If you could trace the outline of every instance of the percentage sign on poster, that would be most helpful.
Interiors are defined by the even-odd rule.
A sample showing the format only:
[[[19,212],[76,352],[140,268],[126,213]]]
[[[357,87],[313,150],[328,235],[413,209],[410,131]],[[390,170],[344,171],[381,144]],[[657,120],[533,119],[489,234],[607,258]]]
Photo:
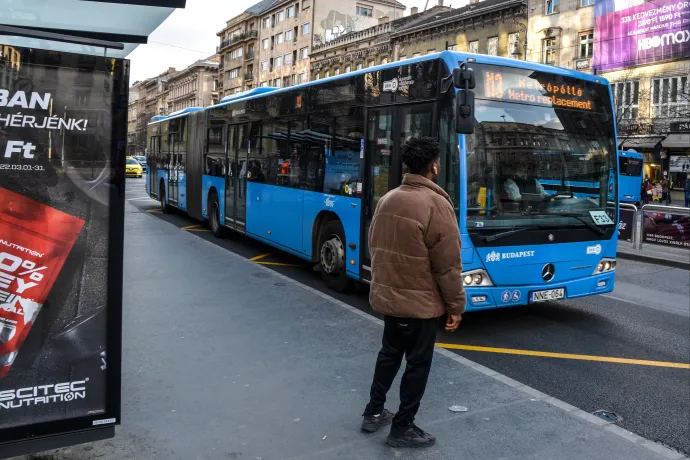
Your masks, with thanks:
[[[46,266],[36,268],[36,263],[27,260],[22,263],[22,267],[26,268],[27,270],[18,274],[21,276],[25,275],[30,274],[29,278],[37,282],[43,280],[43,274],[38,272],[46,269]]]

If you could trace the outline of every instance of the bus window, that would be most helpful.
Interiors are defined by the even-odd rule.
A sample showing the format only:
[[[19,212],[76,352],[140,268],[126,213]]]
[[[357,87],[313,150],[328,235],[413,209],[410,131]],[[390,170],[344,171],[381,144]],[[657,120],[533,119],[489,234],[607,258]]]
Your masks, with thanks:
[[[362,170],[363,160],[360,155],[364,129],[363,116],[361,108],[353,109],[350,115],[336,118],[335,142],[332,156],[326,158],[326,174],[325,181],[329,188],[328,193],[352,196],[360,196],[362,190]]]
[[[259,160],[262,170],[265,175],[265,183],[273,185],[290,186],[290,179],[291,169],[290,154],[288,142],[289,138],[289,125],[287,121],[277,120],[272,120],[263,124],[262,133],[261,155]],[[284,169],[287,173],[281,173]],[[285,165],[286,160],[288,164]]]
[[[632,176],[636,177],[641,176],[642,168],[642,160],[632,158],[624,157],[619,157],[619,170],[621,175]]]
[[[400,134],[399,144],[401,147],[409,139],[413,137],[430,137],[433,135],[432,128],[432,122],[433,104],[429,103],[410,106],[401,107],[398,112],[399,116]],[[403,174],[407,173],[407,168],[403,163]]]

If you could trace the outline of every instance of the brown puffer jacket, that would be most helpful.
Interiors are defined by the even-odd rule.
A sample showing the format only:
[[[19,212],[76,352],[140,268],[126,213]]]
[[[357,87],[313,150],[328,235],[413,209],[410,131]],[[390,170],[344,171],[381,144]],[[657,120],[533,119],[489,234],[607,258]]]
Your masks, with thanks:
[[[370,304],[375,311],[390,316],[406,318],[431,318],[440,317],[445,313],[460,314],[465,310],[466,298],[461,275],[460,242],[457,219],[451,202],[446,192],[433,182],[421,176],[409,174],[404,177],[400,187],[389,192],[378,202],[369,232],[369,245],[372,262],[372,280],[370,292]]]

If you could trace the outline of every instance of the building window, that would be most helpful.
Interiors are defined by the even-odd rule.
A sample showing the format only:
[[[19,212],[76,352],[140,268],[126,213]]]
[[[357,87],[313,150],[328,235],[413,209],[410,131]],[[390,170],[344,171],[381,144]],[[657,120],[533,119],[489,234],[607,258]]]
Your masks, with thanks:
[[[263,39],[262,42],[262,49],[267,50],[269,47],[269,39]]]
[[[416,58],[421,56],[421,53],[417,52],[413,54],[413,58]]]
[[[281,11],[276,14],[276,24],[280,23],[280,22],[284,21],[285,17],[285,15],[284,11]]]
[[[508,57],[515,57],[520,55],[519,38],[519,33],[510,33],[508,36]]]
[[[315,76],[316,81],[317,80],[320,80],[320,73],[317,72]]]
[[[639,112],[639,81],[630,81],[626,82],[620,82],[612,83],[612,87],[616,109],[616,116],[620,119],[637,119]]]
[[[309,9],[311,6],[312,0],[302,0],[302,9],[303,11]]]
[[[457,44],[452,44],[447,47],[447,50],[453,51],[457,51]]]
[[[295,17],[295,6],[290,6],[292,7],[288,7],[286,11],[287,15],[288,18],[292,18]]]
[[[261,82],[259,86],[262,87],[266,87],[268,86],[268,82],[266,81],[262,82]]]
[[[280,33],[275,36],[275,43],[278,44],[282,44],[284,40],[284,38],[283,33]]]
[[[389,61],[390,60],[386,57],[384,57],[383,59],[382,57],[380,64],[387,64]]]
[[[281,80],[280,78],[276,78],[275,80],[274,78],[274,87],[279,88],[281,88]]]
[[[265,17],[267,18],[263,18],[262,25],[264,29],[270,28],[271,26],[271,21],[270,17]]]
[[[283,61],[282,60],[282,56],[280,56],[275,58],[274,59],[274,68],[282,66]]]
[[[436,51],[435,49],[431,49],[427,51],[427,55],[435,53]]]
[[[308,23],[306,23],[301,26],[301,35],[308,35],[310,32],[310,24]]]
[[[593,53],[593,32],[586,32],[580,34],[579,38],[580,42],[580,58],[591,58]]]
[[[373,67],[375,66],[375,62],[374,60],[370,60],[368,63],[368,67]]]
[[[308,48],[306,47],[300,49],[300,59],[303,60],[308,58]]]
[[[498,54],[498,37],[489,37],[487,43],[487,54],[493,56],[497,56]]]
[[[361,70],[363,68],[363,64],[361,63],[357,63],[356,66],[356,70]]]
[[[241,58],[243,54],[243,48],[239,48],[237,49],[231,50],[229,54],[229,59],[233,60],[236,59]]]
[[[338,67],[337,66],[334,70],[334,75],[336,76],[340,75],[340,68]]]
[[[559,12],[559,0],[546,0],[545,7],[545,14],[549,15],[551,14],[555,14]]]
[[[595,4],[595,0],[580,0],[580,6],[583,7],[592,6]]]
[[[407,59],[406,55],[403,55],[399,57],[399,61],[400,59],[401,61]]]
[[[556,51],[557,53],[556,44],[556,38],[547,38],[542,40],[542,63],[552,65],[556,65]]]
[[[330,70],[326,70],[325,73],[324,77],[327,78],[331,77],[330,76]]]
[[[263,71],[268,71],[268,61],[262,61],[260,64],[260,69],[263,73]]]
[[[469,44],[468,48],[468,52],[472,53],[476,53],[475,54],[479,52],[478,40],[474,40],[476,41],[470,41]]]
[[[293,30],[289,30],[285,32],[285,40],[288,41],[293,40],[294,38],[294,32]]]
[[[373,7],[359,6],[359,4],[356,8],[356,13],[358,16],[367,17],[373,17]]]
[[[345,68],[345,73],[350,73],[351,71],[351,67],[352,66],[348,65]]]
[[[236,68],[231,70],[228,72],[228,79],[232,79],[237,78],[240,76],[240,68]]]
[[[680,117],[687,118],[687,114],[690,109],[689,87],[688,76],[680,76],[676,77],[652,78],[652,93],[651,116],[655,118],[660,117],[678,118]]]
[[[286,54],[284,57],[284,64],[286,65],[290,65],[292,62],[292,54],[290,53],[291,54]]]
[[[306,72],[302,72],[299,76],[299,83],[303,83],[307,82],[307,76]]]

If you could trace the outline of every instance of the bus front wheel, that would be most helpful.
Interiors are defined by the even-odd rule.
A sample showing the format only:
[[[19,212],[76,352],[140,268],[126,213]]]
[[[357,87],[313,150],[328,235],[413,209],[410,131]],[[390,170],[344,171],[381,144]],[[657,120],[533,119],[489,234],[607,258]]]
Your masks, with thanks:
[[[345,292],[352,286],[352,280],[348,277],[346,272],[345,241],[344,231],[341,223],[337,220],[333,220],[326,223],[321,229],[319,236],[318,250],[320,271],[322,279],[327,283],[328,287],[337,292]]]

